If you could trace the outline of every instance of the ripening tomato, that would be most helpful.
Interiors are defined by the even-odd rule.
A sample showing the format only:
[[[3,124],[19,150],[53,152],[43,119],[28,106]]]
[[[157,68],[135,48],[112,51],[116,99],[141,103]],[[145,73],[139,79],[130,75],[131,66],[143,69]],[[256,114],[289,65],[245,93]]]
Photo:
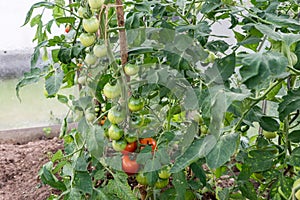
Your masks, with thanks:
[[[65,32],[68,33],[69,33],[69,32],[71,29],[71,25],[69,23],[65,28]]]
[[[133,76],[137,74],[139,71],[139,66],[135,64],[131,64],[129,63],[125,65],[124,70],[125,74],[129,76]]]
[[[94,46],[93,49],[94,55],[98,57],[99,58],[101,58],[107,55],[107,49],[105,45],[100,45],[98,44]]]
[[[106,83],[103,89],[103,92],[106,97],[112,99],[119,97],[121,94],[121,87],[119,83],[120,82],[115,83],[115,85],[112,85],[112,84],[108,82],[109,83]]]
[[[129,156],[128,155],[124,155],[122,158],[122,167],[123,171],[127,173],[128,174],[133,174],[137,173],[139,169],[139,164],[135,161],[137,160],[131,160]]]
[[[157,144],[155,139],[151,138],[144,138],[139,140],[141,145],[142,145],[141,148],[142,150],[146,145],[150,145],[152,147],[152,151],[154,151],[156,147]]]
[[[98,29],[100,24],[99,20],[94,16],[88,19],[83,19],[82,24],[85,31],[89,33],[93,33],[97,32]]]
[[[141,98],[137,98],[133,96],[131,96],[128,101],[128,107],[130,110],[130,111],[134,112],[142,110],[144,106],[144,100]]]
[[[124,131],[117,126],[116,124],[112,124],[109,128],[108,130],[109,138],[113,140],[119,140],[124,135]]]
[[[107,116],[109,121],[113,124],[118,124],[124,121],[126,116],[125,112],[124,112],[120,106],[116,106],[112,107],[108,112],[108,115]]]
[[[127,143],[126,141],[121,139],[122,140],[113,140],[112,142],[112,146],[115,151],[123,151],[126,147]]]
[[[130,152],[135,152],[135,151],[137,147],[137,142],[132,142],[134,143],[127,143],[127,145],[123,151],[122,150],[122,154],[124,154],[124,155],[129,153]]]
[[[93,45],[96,39],[96,38],[95,34],[87,33],[81,33],[80,37],[79,35],[80,42],[81,42],[83,46],[87,47]]]
[[[88,0],[88,3],[91,9],[97,9],[102,8],[100,7],[104,4],[104,0]]]

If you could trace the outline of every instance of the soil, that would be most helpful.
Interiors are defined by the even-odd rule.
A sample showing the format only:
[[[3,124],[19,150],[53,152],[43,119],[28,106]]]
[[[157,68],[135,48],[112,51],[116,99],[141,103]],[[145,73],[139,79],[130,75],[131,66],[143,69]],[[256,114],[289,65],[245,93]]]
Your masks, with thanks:
[[[59,149],[63,149],[63,142],[55,137],[53,139],[39,140],[33,141],[26,144],[19,145],[17,144],[0,144],[0,200],[26,200],[30,199],[35,200],[44,200],[48,198],[51,193],[51,188],[42,184],[38,176],[38,172],[42,165],[49,161],[49,154],[55,153]]]

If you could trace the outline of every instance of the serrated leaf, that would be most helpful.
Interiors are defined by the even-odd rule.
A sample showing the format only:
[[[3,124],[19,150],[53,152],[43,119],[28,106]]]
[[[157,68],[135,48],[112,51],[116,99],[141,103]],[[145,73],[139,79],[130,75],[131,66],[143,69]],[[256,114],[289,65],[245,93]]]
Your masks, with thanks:
[[[30,24],[31,28],[32,27],[40,23],[42,15],[40,14],[37,15],[31,19]]]
[[[235,134],[230,134],[221,136],[220,139],[215,146],[206,157],[206,160],[208,165],[211,169],[215,169],[221,166],[231,159],[229,158],[232,156],[236,149],[238,137],[238,134],[234,133]]]
[[[88,164],[85,158],[83,157],[85,156],[78,156],[80,157],[74,156],[77,154],[73,154],[75,155],[71,158],[73,159],[74,158],[72,165],[73,163],[73,169],[79,172],[86,172],[87,170]]]
[[[125,183],[120,180],[119,179],[119,178],[114,175],[115,180],[110,180],[106,188],[107,188],[108,192],[115,195],[121,199],[124,200],[137,200],[137,198],[133,193],[130,187],[127,182]]]
[[[99,160],[103,157],[104,145],[104,131],[102,127],[98,126],[92,126],[87,134],[86,141],[87,148],[91,154],[93,156],[97,159]]]
[[[91,199],[96,200],[109,200],[109,199],[102,190],[102,188],[94,188],[91,198]]]
[[[220,52],[224,53],[229,47],[229,46],[225,41],[221,40],[216,40],[214,41],[208,42],[206,45],[207,49],[213,52],[218,53],[216,52]]]
[[[233,53],[221,59],[217,59],[211,68],[208,68],[205,72],[207,82],[220,84],[224,84],[224,82],[228,80],[234,72],[235,66],[235,54]]]
[[[73,184],[73,188],[78,190],[79,191],[83,192],[85,194],[92,194],[93,190],[93,185],[92,180],[90,174],[86,171],[76,171],[74,175],[74,178],[72,184]]]
[[[26,16],[24,24],[22,26],[26,25],[29,22],[32,15],[34,9],[37,8],[42,7],[49,8],[53,8],[54,6],[54,4],[50,2],[49,2],[44,1],[40,2],[33,4],[27,13]]]
[[[62,157],[63,159],[64,154],[63,156],[62,150],[58,150],[52,157],[51,160],[54,164],[54,162],[61,159]]]
[[[293,166],[297,166],[300,167],[300,147],[298,147],[294,149],[293,150],[289,158],[289,164]]]
[[[172,176],[173,180],[172,178],[172,183],[175,188],[176,192],[176,194],[177,194],[175,199],[178,200],[180,200],[185,199],[185,195],[187,187],[187,184],[186,177],[183,171],[179,171],[181,172],[174,173]]]
[[[264,53],[258,52],[260,53],[247,54],[242,57],[241,62],[242,66],[240,70],[240,75],[241,73],[243,83],[250,89],[255,89],[259,90],[263,88],[268,88],[270,81],[273,81],[274,79],[281,78],[287,75],[286,70],[286,66],[288,65],[288,61],[286,57],[279,53],[275,52],[262,52]]]
[[[228,200],[229,198],[230,192],[229,188],[223,188],[217,187],[216,190],[216,196],[217,200]]]
[[[258,23],[260,24],[255,24],[255,28],[259,30],[259,31],[265,35],[266,35],[270,38],[276,41],[280,41],[281,39],[281,37],[279,33],[277,32],[275,32],[274,27],[273,27],[266,25],[262,24]]]
[[[61,71],[55,71],[55,73],[50,76],[50,77],[46,79],[45,83],[45,87],[49,96],[55,95],[59,90],[62,84],[63,79],[64,75],[65,74]]]
[[[288,94],[282,97],[283,101],[280,103],[278,108],[279,116],[280,121],[282,121],[291,113],[299,109],[300,107],[300,88],[297,89],[288,91]]]
[[[265,13],[266,20],[270,22],[274,25],[282,27],[289,28],[296,30],[299,30],[300,28],[300,26],[299,21],[296,20],[283,15],[279,16],[276,15],[272,13]]]
[[[63,191],[66,190],[66,187],[64,183],[60,181],[53,175],[51,171],[53,166],[53,163],[51,162],[47,162],[42,168],[42,174],[40,176],[43,183],[50,185],[52,187]]]

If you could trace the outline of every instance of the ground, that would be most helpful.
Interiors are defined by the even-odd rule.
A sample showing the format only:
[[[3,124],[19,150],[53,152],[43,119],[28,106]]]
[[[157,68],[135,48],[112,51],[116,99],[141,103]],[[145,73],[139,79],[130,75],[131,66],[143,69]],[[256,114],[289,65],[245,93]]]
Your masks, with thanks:
[[[49,161],[49,153],[55,153],[59,149],[63,148],[63,144],[62,141],[56,138],[51,139],[39,140],[30,142],[26,144],[19,145],[13,144],[0,144],[0,200],[44,200],[48,197],[51,192],[51,188],[47,186],[42,185],[38,177],[38,172],[41,166],[45,163]]]

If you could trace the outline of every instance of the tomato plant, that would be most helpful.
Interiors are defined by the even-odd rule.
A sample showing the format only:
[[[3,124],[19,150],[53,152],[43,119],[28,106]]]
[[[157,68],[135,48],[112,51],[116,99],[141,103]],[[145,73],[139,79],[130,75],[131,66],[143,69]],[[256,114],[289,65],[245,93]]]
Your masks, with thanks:
[[[206,199],[290,199],[299,197],[299,186],[293,186],[299,178],[300,160],[300,116],[300,44],[299,1],[278,0],[270,1],[208,0],[204,1],[186,0],[165,1],[75,0],[68,2],[61,0],[34,3],[26,15],[25,24],[37,29],[33,40],[36,45],[33,52],[30,69],[17,84],[16,89],[18,98],[20,88],[44,78],[46,97],[56,99],[69,109],[62,121],[60,137],[64,142],[64,151],[59,151],[40,169],[39,178],[57,191],[48,199]],[[73,27],[67,34],[54,34],[54,28]],[[64,95],[63,89],[74,87],[74,94]],[[128,147],[135,153],[123,155],[122,151]],[[75,122],[78,127],[69,131],[69,122]],[[48,20],[42,16],[48,12],[52,17]],[[47,60],[44,65],[38,66],[39,60]],[[100,122],[106,115],[108,120]],[[166,165],[171,168],[165,172]]]

